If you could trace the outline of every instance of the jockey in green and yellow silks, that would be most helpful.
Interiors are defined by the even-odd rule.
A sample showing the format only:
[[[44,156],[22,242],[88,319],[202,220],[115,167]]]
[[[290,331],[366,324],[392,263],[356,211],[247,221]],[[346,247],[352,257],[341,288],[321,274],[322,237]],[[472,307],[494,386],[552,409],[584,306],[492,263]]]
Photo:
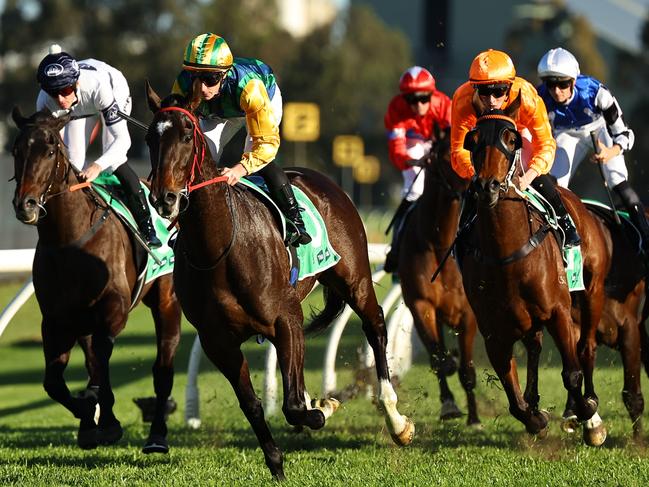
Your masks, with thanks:
[[[223,174],[228,177],[228,183],[234,186],[242,176],[257,173],[263,177],[269,189],[271,196],[285,215],[294,223],[297,231],[292,244],[305,244],[311,241],[304,224],[290,184],[284,172],[274,161],[280,144],[279,125],[282,115],[282,97],[272,70],[268,65],[257,59],[233,57],[229,47],[223,38],[210,32],[198,36],[190,41],[185,50],[183,68],[173,85],[172,92],[185,96],[190,93],[195,79],[199,79],[203,99],[196,111],[213,158],[218,162],[224,147],[245,124],[247,134],[244,151],[239,162],[231,168],[225,168]]]

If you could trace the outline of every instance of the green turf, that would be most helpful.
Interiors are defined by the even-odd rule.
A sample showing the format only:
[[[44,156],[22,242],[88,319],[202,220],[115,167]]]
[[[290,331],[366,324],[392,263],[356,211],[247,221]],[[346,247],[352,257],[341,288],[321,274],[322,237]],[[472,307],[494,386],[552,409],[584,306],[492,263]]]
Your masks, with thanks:
[[[619,355],[603,348],[599,350],[596,381],[601,413],[610,434],[603,448],[584,447],[580,439],[560,432],[558,419],[565,401],[557,353],[546,340],[540,379],[541,405],[553,415],[549,437],[540,441],[525,434],[523,426],[508,415],[505,396],[494,379],[479,337],[477,342],[478,400],[483,429],[467,428],[462,420],[439,422],[438,387],[422,353],[411,370],[401,381],[399,409],[416,421],[417,431],[413,445],[402,449],[393,445],[380,415],[370,400],[360,397],[346,402],[321,431],[293,433],[279,414],[268,419],[275,438],[285,455],[286,485],[398,486],[403,485],[485,486],[490,485],[649,486],[649,456],[643,442],[633,442],[631,425],[621,400],[622,375]],[[32,298],[0,338],[0,485],[273,485],[256,440],[228,384],[205,359],[200,379],[202,427],[196,431],[186,428],[183,419],[187,360],[195,332],[186,322],[178,355],[174,394],[180,409],[169,417],[171,454],[164,456],[145,456],[139,452],[148,431],[131,399],[152,394],[151,365],[155,353],[151,321],[146,308],[136,308],[124,333],[117,340],[111,363],[116,402],[115,410],[126,431],[118,445],[85,452],[75,447],[76,420],[68,412],[48,398],[41,386],[43,363],[39,334],[39,311]],[[349,384],[361,339],[358,322],[353,321],[344,336],[339,355],[339,385]],[[306,382],[313,396],[319,394],[323,353],[326,342],[325,336],[307,341]],[[256,389],[261,393],[265,347],[251,342],[245,345]],[[76,349],[67,373],[72,391],[81,389],[86,381],[80,352]],[[18,283],[0,286],[0,306],[4,306],[20,287]],[[465,410],[465,399],[455,375],[449,382],[461,408]],[[456,347],[451,334],[448,345]],[[645,375],[642,386],[649,391]]]

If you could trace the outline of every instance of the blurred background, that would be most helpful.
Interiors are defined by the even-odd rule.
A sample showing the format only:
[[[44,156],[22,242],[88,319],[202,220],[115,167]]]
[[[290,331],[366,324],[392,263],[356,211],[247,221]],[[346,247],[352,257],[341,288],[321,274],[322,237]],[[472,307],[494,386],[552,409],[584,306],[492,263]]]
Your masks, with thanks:
[[[649,151],[649,93],[644,92],[649,73],[647,13],[649,0],[544,0],[481,2],[469,0],[219,0],[0,0],[0,249],[35,247],[37,230],[20,224],[14,217],[11,201],[14,189],[11,147],[15,132],[10,113],[15,104],[26,114],[33,113],[38,87],[35,79],[36,67],[54,41],[78,59],[94,57],[119,68],[129,81],[134,106],[132,115],[147,124],[151,118],[144,94],[144,81],[148,79],[161,96],[168,93],[181,66],[183,50],[189,40],[199,33],[213,32],[225,37],[235,56],[260,58],[274,69],[285,103],[279,163],[285,167],[295,165],[312,167],[331,175],[347,192],[362,211],[390,215],[400,200],[401,175],[388,160],[383,117],[389,101],[398,91],[398,79],[405,69],[415,63],[429,68],[436,78],[438,88],[450,96],[467,78],[469,64],[477,53],[491,47],[509,52],[520,75],[537,85],[536,64],[546,50],[560,45],[572,51],[580,61],[582,72],[599,78],[619,100],[627,122],[636,134],[635,148],[626,155],[630,181],[645,202],[649,201],[649,173],[646,168]],[[572,188],[583,197],[604,198],[600,178],[592,165],[583,164]],[[141,177],[149,172],[148,151],[140,130],[130,126],[133,143],[128,159]],[[241,152],[241,141],[233,141],[228,157],[234,163]]]

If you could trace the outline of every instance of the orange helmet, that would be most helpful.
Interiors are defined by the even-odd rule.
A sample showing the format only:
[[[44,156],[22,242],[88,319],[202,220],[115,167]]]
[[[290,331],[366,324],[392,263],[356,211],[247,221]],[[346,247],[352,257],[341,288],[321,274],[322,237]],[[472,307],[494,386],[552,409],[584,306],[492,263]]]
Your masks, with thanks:
[[[512,83],[516,75],[516,71],[513,63],[510,57],[504,52],[490,49],[482,52],[475,57],[471,64],[469,72],[469,81],[474,84],[489,84],[501,82]]]

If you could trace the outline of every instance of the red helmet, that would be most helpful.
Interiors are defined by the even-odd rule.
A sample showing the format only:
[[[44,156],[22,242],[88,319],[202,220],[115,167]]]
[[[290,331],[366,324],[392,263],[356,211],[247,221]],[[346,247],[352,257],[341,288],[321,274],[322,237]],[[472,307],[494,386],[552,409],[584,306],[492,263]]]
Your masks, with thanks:
[[[407,69],[400,78],[399,84],[399,88],[402,94],[405,94],[417,92],[431,92],[435,91],[435,80],[432,74],[425,68],[418,66],[414,66]]]

